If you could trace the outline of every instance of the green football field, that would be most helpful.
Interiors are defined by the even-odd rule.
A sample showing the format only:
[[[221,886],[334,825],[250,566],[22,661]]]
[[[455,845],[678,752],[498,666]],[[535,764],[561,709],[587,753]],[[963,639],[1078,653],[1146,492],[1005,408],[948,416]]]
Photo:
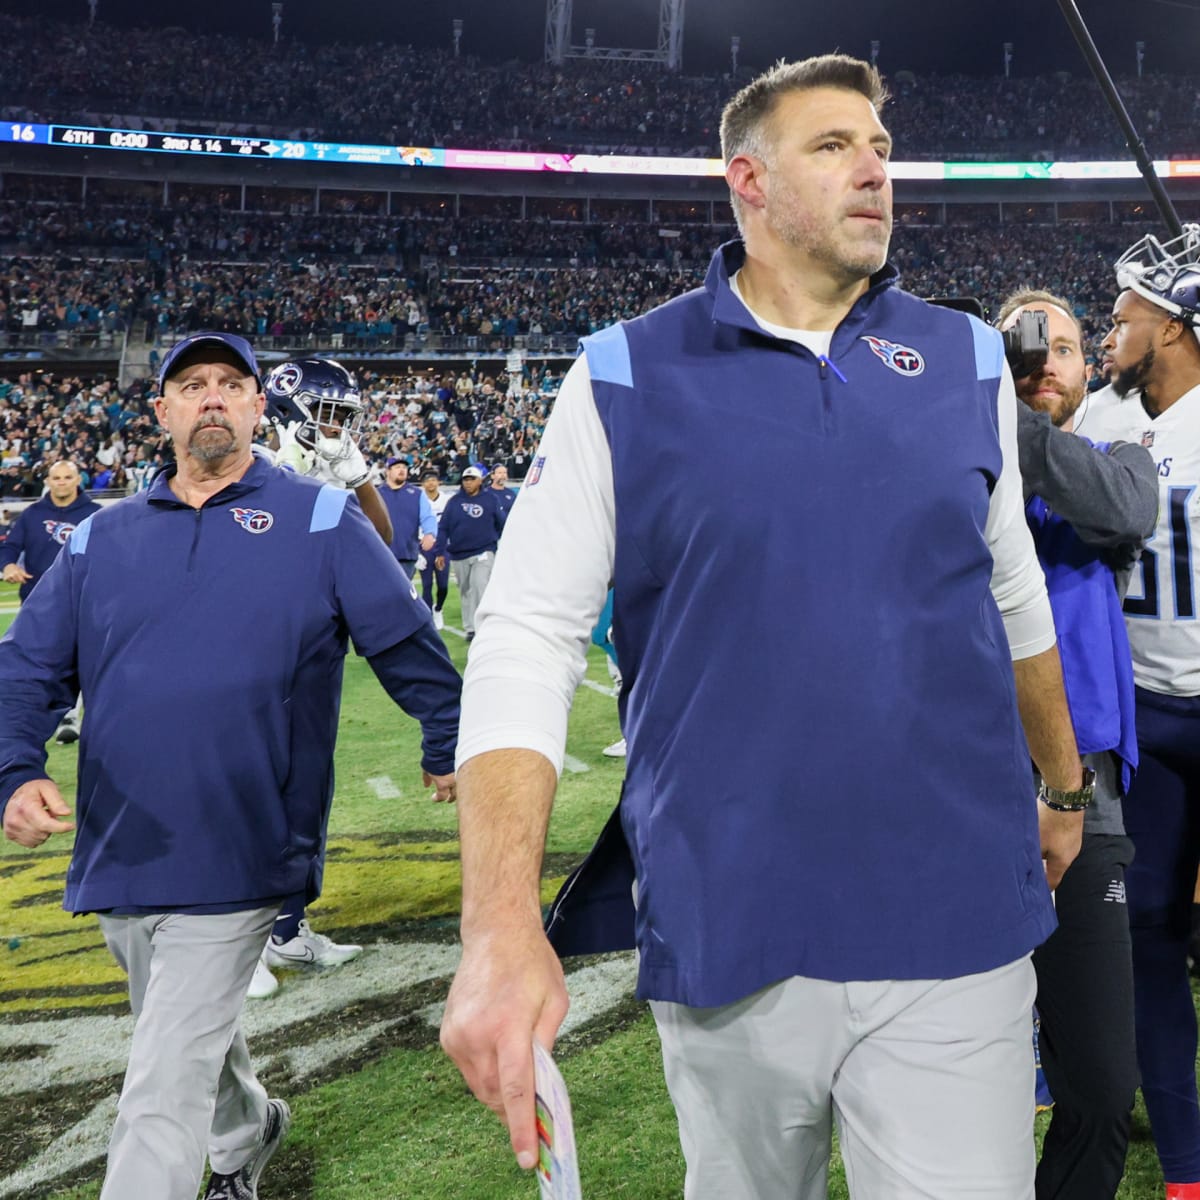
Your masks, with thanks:
[[[437,1022],[457,956],[458,871],[454,810],[431,802],[420,783],[418,730],[386,697],[364,661],[347,659],[325,893],[309,914],[316,930],[367,947],[360,958],[334,971],[279,972],[282,986],[273,998],[248,1004],[245,1023],[264,1083],[293,1106],[293,1130],[263,1177],[261,1200],[408,1200],[533,1200],[538,1183],[515,1167],[500,1123],[473,1100],[437,1045]],[[120,973],[104,948],[93,918],[72,919],[59,908],[69,847],[54,840],[33,853],[5,842],[0,847],[0,1124],[0,1197],[97,1197],[105,1142],[121,1080],[130,1021]],[[683,1168],[653,1023],[632,996],[633,964],[628,954],[568,963],[572,1010],[556,1053],[573,1099],[584,1197],[662,1200],[682,1196]],[[550,832],[542,898],[547,900],[594,839],[617,799],[624,763],[600,753],[619,734],[602,653],[592,650],[586,686],[575,697],[567,759]],[[1161,1178],[1140,1101],[1121,1200],[1150,1200],[1161,1195]],[[73,796],[75,749],[50,746],[50,774]],[[10,622],[15,589],[0,584],[0,630]],[[465,661],[465,641],[447,630],[445,640],[460,669]],[[836,1157],[828,1195],[840,1200],[848,1195]],[[448,626],[459,623],[454,590],[447,606]]]

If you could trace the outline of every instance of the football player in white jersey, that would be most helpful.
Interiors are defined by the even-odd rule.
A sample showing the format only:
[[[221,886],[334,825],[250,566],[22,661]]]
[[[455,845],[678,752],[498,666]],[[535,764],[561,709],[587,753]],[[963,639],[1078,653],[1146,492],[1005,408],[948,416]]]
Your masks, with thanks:
[[[1188,979],[1187,958],[1191,905],[1200,853],[1200,604],[1193,543],[1200,544],[1200,225],[1188,225],[1181,236],[1165,243],[1148,235],[1117,260],[1118,297],[1112,310],[1113,327],[1102,345],[1120,402],[1096,412],[1088,424],[1089,437],[1137,442],[1149,449],[1159,472],[1160,508],[1156,530],[1133,573],[1124,606],[1136,682],[1139,772],[1125,803],[1125,824],[1137,852],[1126,881],[1133,946],[1138,1049],[1143,1091],[1170,1200],[1200,1200],[1200,1111],[1196,1082],[1197,1020]]]

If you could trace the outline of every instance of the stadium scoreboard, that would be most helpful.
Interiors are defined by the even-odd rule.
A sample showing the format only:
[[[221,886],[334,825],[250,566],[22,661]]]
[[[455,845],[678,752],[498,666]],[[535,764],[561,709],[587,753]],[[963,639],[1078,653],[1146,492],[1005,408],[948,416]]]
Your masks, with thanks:
[[[306,141],[205,132],[157,131],[24,122],[0,122],[0,143],[58,146],[65,149],[127,152],[385,166],[577,174],[634,175],[662,178],[722,177],[725,171],[721,159],[640,155],[576,154]],[[1027,180],[1127,180],[1141,177],[1135,161],[998,163],[992,162],[892,162],[888,169],[893,180],[970,181]],[[1200,160],[1161,160],[1154,162],[1155,173],[1164,178],[1200,178]]]

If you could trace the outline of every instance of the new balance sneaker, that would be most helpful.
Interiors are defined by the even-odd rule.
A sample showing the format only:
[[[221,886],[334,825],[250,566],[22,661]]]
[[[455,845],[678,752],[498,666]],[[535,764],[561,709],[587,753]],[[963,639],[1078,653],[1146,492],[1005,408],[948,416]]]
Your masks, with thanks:
[[[278,981],[269,969],[265,962],[265,949],[263,954],[256,963],[255,970],[248,991],[248,998],[257,999],[265,998],[274,994],[280,986]]]
[[[440,631],[444,628],[445,622],[442,610],[438,609],[434,609],[432,615],[435,629]]]
[[[626,739],[623,737],[617,741],[606,747],[602,750],[602,754],[607,757],[620,758],[626,756]]]
[[[78,741],[80,735],[78,718],[72,714],[67,714],[59,725],[55,734],[55,742],[61,745],[67,745]]]
[[[259,1147],[246,1164],[233,1174],[211,1174],[203,1200],[258,1200],[257,1185],[265,1167],[283,1140],[290,1126],[290,1110],[285,1101],[278,1099],[269,1099],[266,1124]]]
[[[351,960],[362,952],[362,946],[349,944],[337,944],[327,937],[314,932],[306,919],[301,919],[297,936],[285,942],[279,942],[272,936],[264,950],[264,961],[268,966],[277,967],[301,966],[308,964],[324,967],[336,966]]]

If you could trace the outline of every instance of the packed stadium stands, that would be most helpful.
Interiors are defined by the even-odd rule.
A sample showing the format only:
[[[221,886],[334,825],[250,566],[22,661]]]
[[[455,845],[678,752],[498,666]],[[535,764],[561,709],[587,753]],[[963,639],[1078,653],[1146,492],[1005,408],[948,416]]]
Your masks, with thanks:
[[[195,57],[206,62],[203,72],[164,72],[157,67],[175,53],[178,31],[75,25],[0,15],[0,78],[5,79],[5,119],[93,120],[101,114],[128,127],[181,128],[189,121],[218,122],[229,132],[381,142],[396,145],[717,155],[719,116],[725,101],[749,75],[671,75],[652,64],[582,60],[563,66],[492,61],[400,45],[323,45],[318,53],[304,42],[284,40],[274,47],[251,37],[193,36]],[[898,68],[891,82],[894,94],[891,118],[900,151],[909,156],[1109,157],[1125,150],[1094,82],[1065,74],[988,80],[958,75],[918,76]],[[1194,154],[1200,149],[1200,79],[1150,75],[1120,80],[1127,104],[1145,138],[1181,153]]]

